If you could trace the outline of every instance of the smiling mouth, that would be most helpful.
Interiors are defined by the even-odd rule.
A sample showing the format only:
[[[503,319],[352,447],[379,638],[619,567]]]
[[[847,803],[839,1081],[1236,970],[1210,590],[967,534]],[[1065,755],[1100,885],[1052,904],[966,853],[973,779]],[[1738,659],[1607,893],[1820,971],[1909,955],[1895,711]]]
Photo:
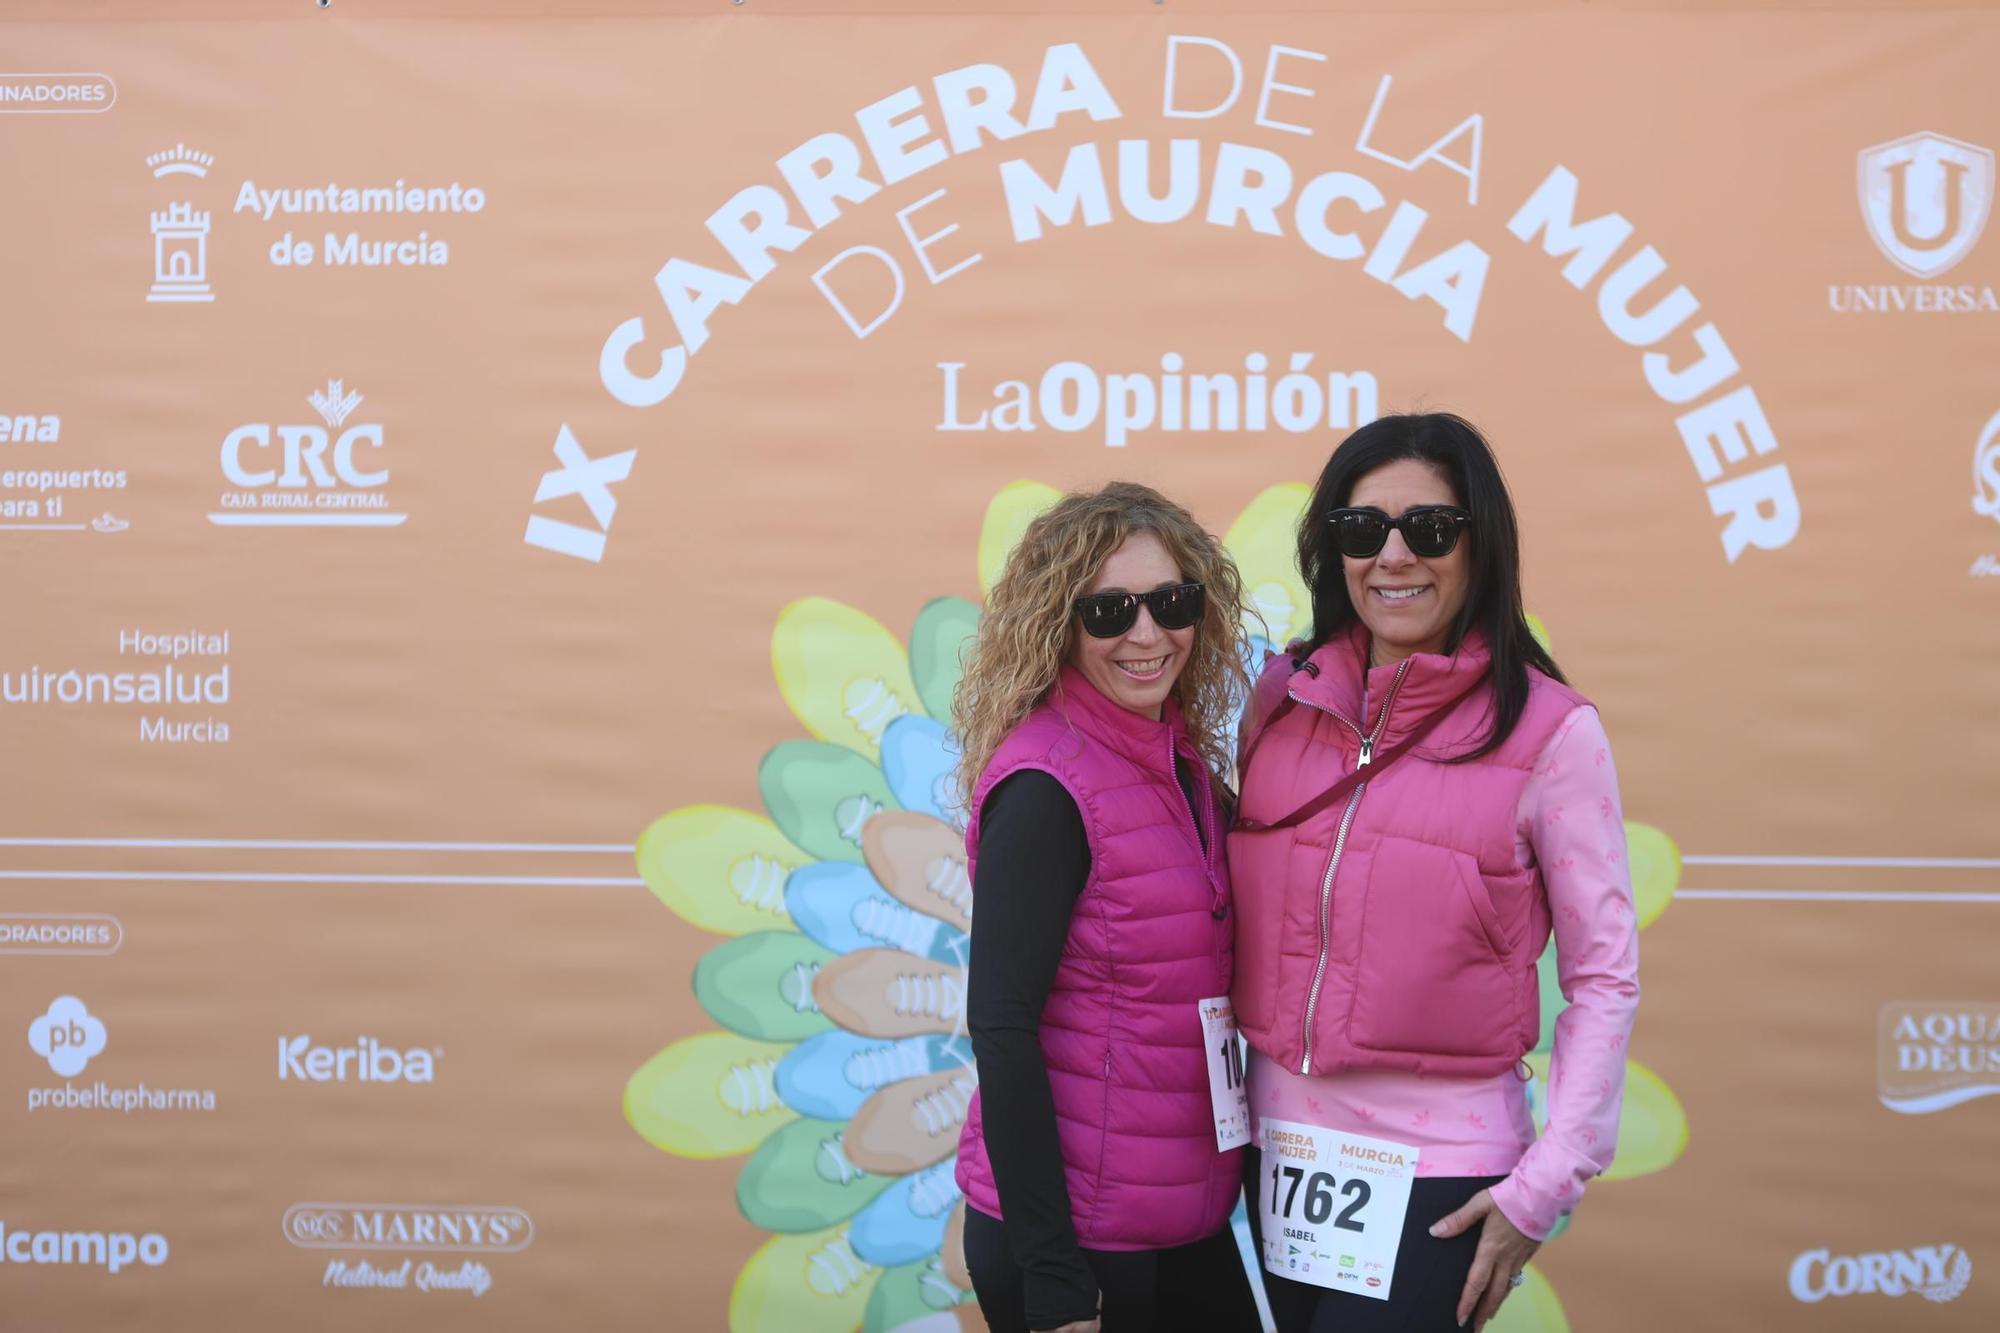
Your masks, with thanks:
[[[1155,679],[1162,673],[1168,660],[1166,655],[1154,658],[1137,661],[1117,661],[1112,663],[1130,678],[1143,681]]]
[[[1427,586],[1394,589],[1377,587],[1371,589],[1377,598],[1391,605],[1399,605],[1411,603],[1432,590]]]

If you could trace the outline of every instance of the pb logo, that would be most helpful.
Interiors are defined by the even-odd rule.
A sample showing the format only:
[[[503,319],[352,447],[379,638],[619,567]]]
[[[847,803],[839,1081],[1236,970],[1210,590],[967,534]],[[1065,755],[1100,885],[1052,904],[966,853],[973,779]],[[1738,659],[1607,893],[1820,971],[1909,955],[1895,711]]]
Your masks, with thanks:
[[[1995,159],[1991,150],[1926,131],[1866,149],[1859,154],[1859,187],[1861,208],[1872,238],[1887,259],[1920,280],[1941,275],[1963,260],[1977,242],[1988,220],[1995,186]]]
[[[29,1045],[35,1053],[47,1059],[53,1072],[66,1078],[82,1073],[91,1059],[105,1049],[108,1036],[104,1023],[89,1013],[83,1001],[73,996],[61,996],[54,1001],[47,1012],[33,1020],[29,1029]]]
[[[383,490],[391,476],[383,461],[384,429],[380,423],[346,424],[364,398],[337,380],[329,380],[324,390],[316,390],[307,398],[324,424],[245,424],[230,431],[221,444],[220,463],[225,479],[236,489],[221,495],[221,512],[209,514],[210,521],[222,526],[396,526],[405,521],[407,514],[389,512],[389,499]]]

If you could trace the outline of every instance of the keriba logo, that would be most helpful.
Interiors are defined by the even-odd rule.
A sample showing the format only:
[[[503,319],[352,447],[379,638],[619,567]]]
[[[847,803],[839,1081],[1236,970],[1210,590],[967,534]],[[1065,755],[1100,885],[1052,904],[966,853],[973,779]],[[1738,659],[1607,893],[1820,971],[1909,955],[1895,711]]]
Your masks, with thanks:
[[[411,1048],[400,1050],[368,1035],[361,1035],[353,1045],[336,1047],[314,1044],[311,1035],[289,1036],[278,1037],[278,1074],[280,1081],[404,1083],[427,1083],[434,1082],[436,1061],[442,1056],[442,1049]]]

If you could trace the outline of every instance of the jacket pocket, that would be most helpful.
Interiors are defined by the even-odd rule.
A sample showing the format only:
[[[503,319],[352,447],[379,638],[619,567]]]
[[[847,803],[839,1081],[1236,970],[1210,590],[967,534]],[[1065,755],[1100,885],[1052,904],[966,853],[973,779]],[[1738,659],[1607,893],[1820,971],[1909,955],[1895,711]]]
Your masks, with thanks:
[[[1295,842],[1294,829],[1249,832],[1238,829],[1228,834],[1227,853],[1230,874],[1234,931],[1232,997],[1240,1026],[1260,1032],[1269,1032],[1276,1019],[1281,974],[1288,882]]]
[[[1386,836],[1374,850],[1367,884],[1350,1024],[1353,1043],[1368,1049],[1442,1055],[1489,1057],[1517,1054],[1520,1000],[1505,933],[1473,859],[1462,851]]]

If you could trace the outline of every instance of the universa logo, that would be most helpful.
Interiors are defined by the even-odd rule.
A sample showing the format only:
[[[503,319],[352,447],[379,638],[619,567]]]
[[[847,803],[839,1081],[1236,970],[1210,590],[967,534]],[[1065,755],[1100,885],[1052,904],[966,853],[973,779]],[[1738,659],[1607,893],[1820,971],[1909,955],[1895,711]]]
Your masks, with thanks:
[[[337,1047],[314,1045],[309,1035],[290,1037],[278,1037],[278,1074],[280,1081],[297,1080],[311,1082],[429,1083],[434,1081],[436,1060],[443,1052],[418,1048],[399,1050],[365,1034],[359,1037],[354,1045]]]
[[[1860,151],[1858,164],[1861,207],[1871,236],[1885,257],[1916,279],[1930,279],[1943,274],[1965,258],[1984,230],[1992,202],[1994,179],[1994,155],[1989,149],[1924,131]]]
[[[221,470],[235,490],[222,493],[220,511],[208,514],[210,522],[222,526],[304,526],[389,527],[404,524],[408,515],[390,511],[385,488],[391,475],[379,458],[384,448],[384,426],[375,422],[347,424],[364,397],[337,379],[329,379],[324,389],[315,389],[307,399],[324,424],[251,423],[237,427],[224,438],[220,451]]]
[[[77,997],[65,995],[54,1000],[46,1013],[34,1019],[29,1028],[28,1040],[32,1051],[48,1060],[51,1070],[59,1076],[68,1078],[84,1072],[92,1058],[104,1051],[109,1037],[104,1022],[89,1014],[84,1002]]]
[[[534,1238],[534,1222],[522,1209],[506,1206],[355,1203],[296,1203],[284,1214],[283,1234],[295,1247],[324,1249],[502,1253],[525,1250]]]
[[[2000,299],[1989,284],[1934,283],[1973,253],[1989,218],[1995,188],[1995,158],[1990,149],[1931,132],[1921,132],[1861,150],[1858,156],[1859,207],[1868,233],[1883,257],[1923,285],[1830,285],[1829,306],[1838,313],[2000,313]]]
[[[1795,1299],[1805,1304],[1869,1293],[1896,1298],[1913,1293],[1937,1304],[1954,1300],[1966,1290],[1972,1277],[1972,1261],[1963,1249],[1948,1243],[1898,1251],[1835,1257],[1829,1249],[1816,1249],[1797,1256],[1789,1272],[1789,1289]]]
[[[2000,1094],[2000,1003],[1940,1002],[1892,1002],[1883,1006],[1878,1019],[1878,1090],[1883,1106],[1905,1114],[1932,1114],[1978,1098]]]

